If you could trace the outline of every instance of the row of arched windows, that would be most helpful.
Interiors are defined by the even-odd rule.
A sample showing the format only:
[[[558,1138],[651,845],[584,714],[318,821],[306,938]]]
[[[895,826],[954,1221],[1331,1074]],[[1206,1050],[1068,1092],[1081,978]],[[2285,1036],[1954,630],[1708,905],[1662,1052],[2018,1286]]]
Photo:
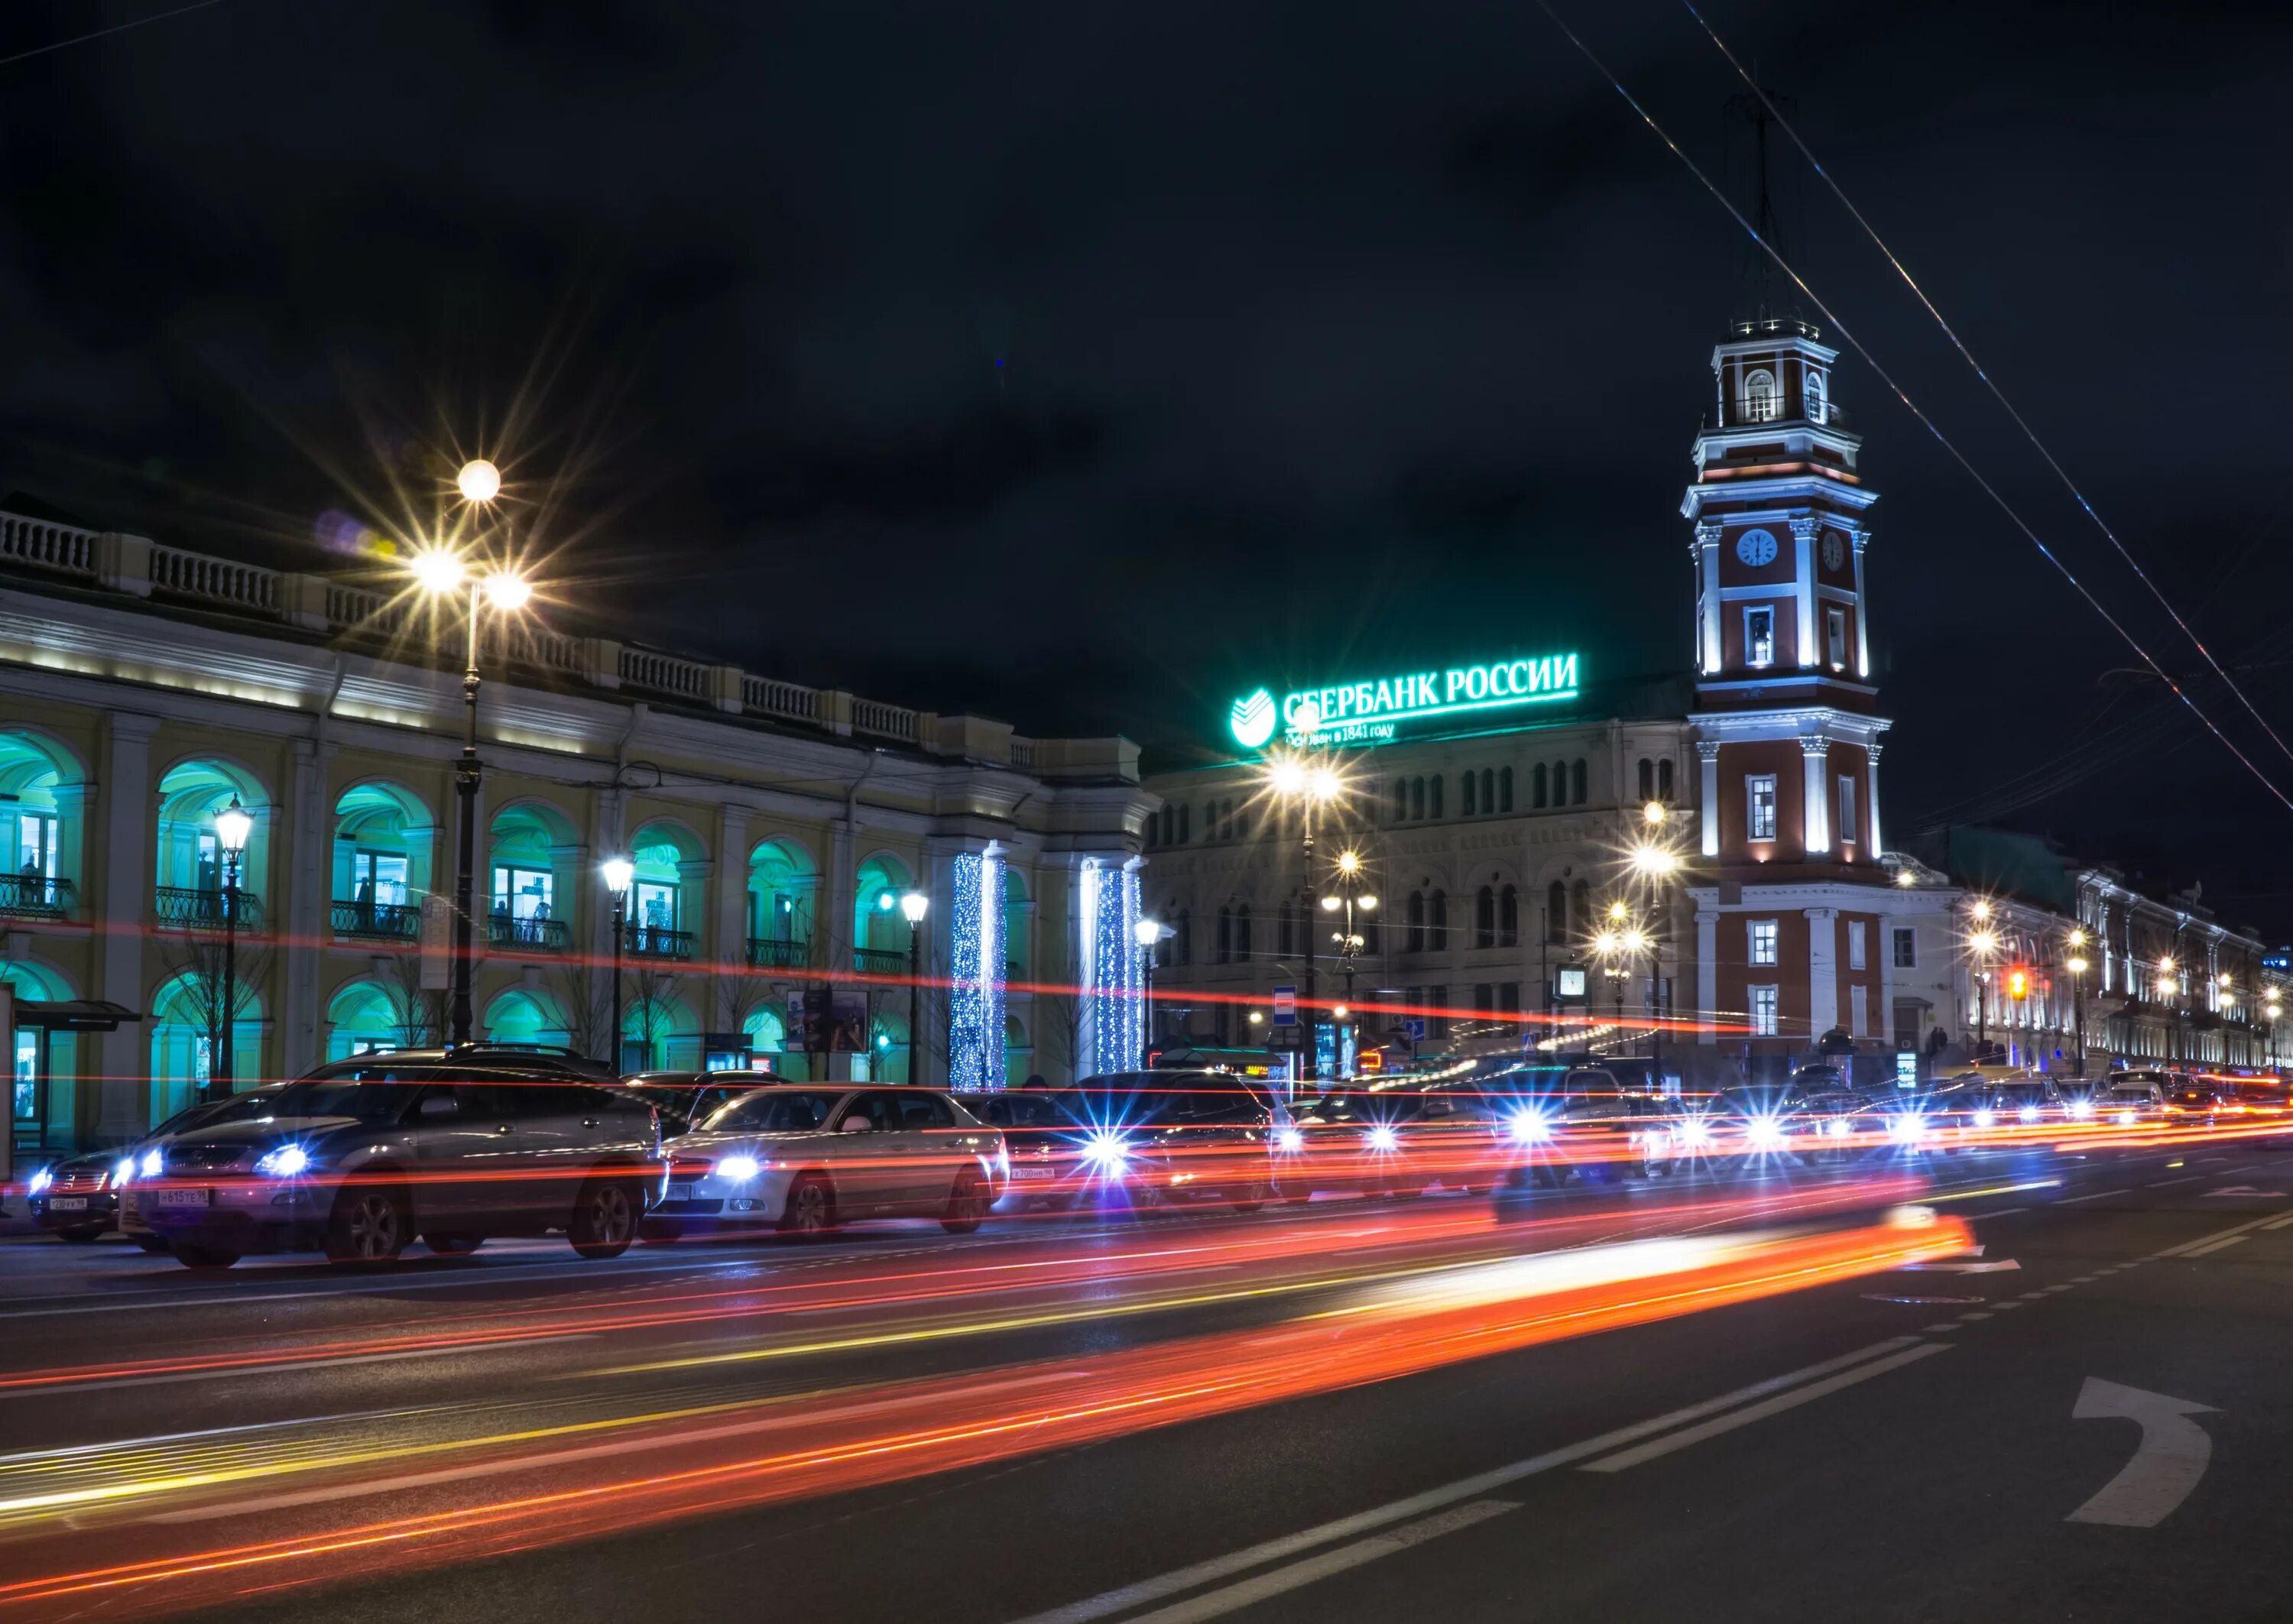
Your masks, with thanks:
[[[1194,836],[1191,804],[1166,803],[1158,814],[1148,820],[1145,831],[1149,849],[1189,844]],[[1238,811],[1237,802],[1230,798],[1203,802],[1203,838],[1208,841],[1230,841],[1247,836],[1250,831],[1246,812]]]
[[[1643,757],[1638,761],[1638,798],[1644,803],[1653,801],[1669,803],[1674,798],[1674,765],[1670,758],[1653,759]]]
[[[1516,886],[1509,884],[1497,887],[1483,885],[1477,893],[1475,907],[1474,943],[1475,948],[1511,947],[1519,945],[1519,897]]]
[[[1528,771],[1528,804],[1533,811],[1586,804],[1589,794],[1589,761],[1582,757],[1534,764]],[[1516,807],[1515,770],[1511,765],[1465,772],[1458,776],[1460,811],[1462,816],[1499,815],[1512,812]],[[1442,775],[1396,778],[1391,788],[1390,817],[1396,822],[1439,819],[1444,815]],[[1670,764],[1663,767],[1665,798],[1669,798]]]
[[[1217,916],[1216,936],[1216,963],[1224,964],[1248,961],[1252,956],[1252,917],[1250,904],[1244,902],[1220,908]]]
[[[1435,889],[1429,893],[1415,889],[1408,896],[1406,906],[1405,952],[1445,951],[1448,944],[1447,903],[1445,891]]]

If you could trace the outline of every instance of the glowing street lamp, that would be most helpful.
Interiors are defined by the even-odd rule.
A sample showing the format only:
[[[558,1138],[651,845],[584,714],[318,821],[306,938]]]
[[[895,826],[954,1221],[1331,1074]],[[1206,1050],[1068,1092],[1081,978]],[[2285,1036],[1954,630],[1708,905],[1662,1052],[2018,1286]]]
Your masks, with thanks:
[[[622,963],[628,899],[634,880],[634,864],[625,856],[617,856],[604,860],[600,865],[600,875],[612,902],[612,1019],[608,1062],[617,1074],[621,1071],[623,1011],[622,990]]]
[[[1967,946],[1977,960],[1978,1001],[1978,1054],[1987,1048],[1987,1013],[1989,961],[1998,949],[1999,939],[1995,933],[1985,929],[1973,932],[1967,939]],[[1989,911],[1988,903],[1978,900],[1973,906],[1973,916],[1979,919],[1987,918]]]
[[[215,816],[215,836],[224,862],[220,900],[224,925],[224,947],[219,1019],[219,1053],[211,1056],[209,1095],[219,1099],[235,1093],[236,930],[241,862],[255,822],[235,793],[228,805]]]
[[[929,897],[922,891],[912,890],[899,899],[899,909],[911,928],[910,974],[911,985],[911,1010],[906,1082],[913,1084],[919,1081],[915,1059],[920,1050],[920,928],[929,909]]]
[[[2081,929],[2073,929],[2067,937],[2073,951],[2066,962],[2073,978],[2074,1014],[2077,1049],[2074,1074],[2082,1078],[2085,1074],[2085,1038],[2083,1020],[2083,978],[2089,967],[2089,961],[2080,949],[2085,945],[2086,933]]]
[[[1315,812],[1319,807],[1342,798],[1348,788],[1343,776],[1326,761],[1299,751],[1284,751],[1268,757],[1264,781],[1266,790],[1276,802],[1295,804],[1300,811],[1302,883],[1309,896],[1318,889],[1314,872]],[[1304,957],[1305,1006],[1308,1010],[1309,1063],[1319,1077],[1318,1022],[1312,1014],[1317,991],[1314,929],[1307,930]],[[1319,726],[1318,712],[1309,716],[1302,708],[1297,718],[1298,724],[1309,732]]]
[[[418,589],[438,599],[467,587],[465,742],[456,770],[458,822],[449,1039],[461,1045],[473,1038],[472,977],[474,955],[475,803],[482,770],[476,749],[481,609],[489,605],[498,613],[515,613],[531,602],[532,585],[514,570],[474,572],[465,559],[448,549],[434,547],[417,552],[407,564]],[[482,507],[500,492],[500,475],[493,465],[482,459],[466,463],[458,476],[457,486],[467,502]]]

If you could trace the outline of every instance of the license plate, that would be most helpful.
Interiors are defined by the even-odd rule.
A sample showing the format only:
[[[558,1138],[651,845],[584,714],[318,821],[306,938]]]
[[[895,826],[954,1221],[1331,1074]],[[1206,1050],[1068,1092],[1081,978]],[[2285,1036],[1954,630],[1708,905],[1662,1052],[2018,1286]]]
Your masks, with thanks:
[[[1049,1167],[1018,1166],[1011,1169],[1012,1177],[1017,1180],[1048,1180],[1057,1176],[1057,1169]]]
[[[681,1201],[693,1199],[693,1185],[690,1183],[671,1183],[666,1186],[665,1200]]]
[[[160,1190],[158,1193],[158,1204],[163,1207],[205,1207],[210,1204],[211,1192],[207,1188],[174,1188]]]
[[[58,1211],[85,1211],[88,1205],[87,1198],[81,1196],[52,1197],[48,1202],[49,1209]]]

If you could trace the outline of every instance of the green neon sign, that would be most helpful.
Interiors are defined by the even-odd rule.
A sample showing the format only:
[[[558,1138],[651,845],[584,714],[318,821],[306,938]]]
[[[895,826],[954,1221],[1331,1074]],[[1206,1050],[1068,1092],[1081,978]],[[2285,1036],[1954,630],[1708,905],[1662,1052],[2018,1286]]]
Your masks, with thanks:
[[[1396,738],[1400,723],[1555,703],[1576,698],[1579,691],[1578,654],[1571,653],[1406,672],[1392,676],[1292,691],[1276,703],[1270,690],[1261,688],[1233,702],[1227,723],[1235,742],[1248,750],[1262,747],[1279,731],[1292,746],[1343,743],[1381,743]]]

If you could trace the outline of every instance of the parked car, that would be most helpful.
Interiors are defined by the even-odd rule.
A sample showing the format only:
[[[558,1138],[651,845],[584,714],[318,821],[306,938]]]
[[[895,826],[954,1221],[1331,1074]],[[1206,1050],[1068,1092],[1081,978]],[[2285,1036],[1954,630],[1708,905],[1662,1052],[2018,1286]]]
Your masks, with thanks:
[[[728,1103],[761,1088],[782,1085],[785,1080],[767,1071],[680,1071],[640,1072],[622,1079],[620,1086],[648,1102],[658,1112],[664,1141],[688,1132]]]
[[[636,1095],[601,1085],[593,1065],[540,1051],[470,1046],[373,1054],[334,1063],[266,1094],[259,1118],[201,1122],[164,1139],[134,1169],[141,1208],[178,1259],[193,1267],[227,1267],[248,1253],[320,1248],[335,1263],[372,1264],[393,1261],[417,1235],[436,1254],[466,1255],[490,1238],[563,1232],[580,1256],[608,1258],[628,1248],[659,1168],[655,1114]]]
[[[42,1230],[69,1242],[91,1242],[114,1225],[120,1200],[112,1184],[118,1159],[107,1151],[67,1159],[33,1171],[26,1184],[28,1214]]]
[[[2158,1123],[2166,1117],[2167,1087],[2181,1081],[2173,1073],[2126,1071],[2113,1075],[2094,1101],[2094,1116],[2104,1123],[2123,1127]]]
[[[1094,1155],[1090,1126],[1069,1109],[1070,1097],[1044,1088],[1005,1091],[967,1101],[968,1107],[983,1123],[1001,1132],[1009,1166],[1007,1198],[1019,1207],[1061,1210],[1080,1205],[1125,1204],[1130,1192],[1127,1180],[1105,1176],[1104,1153]]]
[[[1064,1110],[1085,1127],[1085,1157],[1101,1187],[1120,1185],[1123,1199],[1134,1205],[1223,1202],[1243,1211],[1254,1210],[1275,1192],[1275,1170],[1270,1158],[1277,1137],[1273,1101],[1254,1079],[1225,1071],[1158,1069],[1093,1076],[1059,1095]]]
[[[115,1220],[119,1230],[145,1253],[164,1254],[169,1250],[166,1239],[154,1229],[146,1208],[150,1202],[136,1183],[138,1174],[158,1175],[161,1166],[160,1147],[177,1135],[207,1125],[258,1119],[267,1114],[280,1085],[274,1084],[194,1104],[167,1119],[112,1158],[112,1184],[118,1200]]]
[[[2187,1074],[2176,1077],[2163,1090],[2163,1116],[2179,1127],[2212,1126],[2225,1118],[2238,1113],[2235,1094],[2213,1079]]]
[[[658,1192],[643,1222],[647,1240],[667,1240],[698,1232],[773,1228],[811,1238],[871,1217],[936,1217],[951,1233],[976,1231],[1004,1189],[1008,1162],[1002,1137],[944,1091],[909,1086],[863,1087],[831,1084],[761,1088],[733,1099],[668,1148]]]

